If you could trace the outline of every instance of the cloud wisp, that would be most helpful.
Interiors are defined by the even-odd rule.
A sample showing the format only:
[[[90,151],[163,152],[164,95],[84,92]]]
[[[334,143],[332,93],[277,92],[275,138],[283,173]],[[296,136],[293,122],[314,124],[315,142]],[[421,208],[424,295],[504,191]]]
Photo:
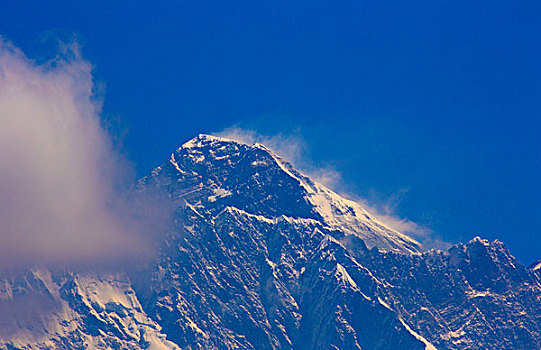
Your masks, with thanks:
[[[259,143],[264,145],[308,175],[314,180],[330,188],[339,188],[343,181],[342,177],[339,171],[332,167],[327,165],[323,166],[314,164],[307,155],[307,145],[300,134],[292,133],[279,133],[271,135],[265,135],[251,129],[246,129],[239,126],[233,126],[216,133],[214,135],[234,140],[250,145],[255,143]]]
[[[421,243],[426,249],[434,248],[436,249],[447,250],[453,245],[449,242],[445,241],[430,228],[426,226],[413,221],[407,218],[403,218],[396,214],[397,208],[400,203],[404,198],[408,190],[403,189],[391,196],[384,199],[383,198],[368,200],[364,198],[355,198],[355,200],[361,203],[365,208],[388,226],[393,229],[409,236]]]
[[[21,267],[51,263],[90,266],[117,264],[146,254],[147,243],[140,228],[141,204],[128,204],[125,179],[132,178],[128,162],[115,150],[109,136],[100,123],[101,103],[96,97],[91,64],[82,59],[76,44],[64,46],[56,58],[43,64],[38,64],[24,55],[20,50],[4,40],[0,40],[0,267]]]
[[[216,133],[216,136],[232,139],[250,145],[256,143],[263,144],[291,163],[309,177],[338,193],[344,197],[358,202],[379,220],[391,228],[412,237],[420,242],[426,248],[447,249],[452,245],[440,238],[434,231],[427,227],[397,215],[396,208],[407,191],[401,191],[395,195],[385,199],[371,200],[349,193],[348,189],[351,188],[337,169],[328,165],[322,166],[314,163],[310,158],[307,151],[308,147],[301,135],[293,133],[279,133],[272,135],[264,135],[253,129],[246,129],[236,125]]]

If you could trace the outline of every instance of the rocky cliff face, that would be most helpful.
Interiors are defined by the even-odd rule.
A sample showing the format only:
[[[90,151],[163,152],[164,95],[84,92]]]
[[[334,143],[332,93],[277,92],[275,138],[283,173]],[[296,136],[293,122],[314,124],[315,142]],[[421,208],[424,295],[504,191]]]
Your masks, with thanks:
[[[95,274],[52,273],[48,271],[31,271],[4,278],[0,294],[6,305],[11,305],[23,295],[32,294],[47,308],[35,322],[18,321],[13,331],[3,332],[1,348],[185,349],[541,349],[541,278],[531,269],[524,268],[499,241],[491,242],[476,238],[466,244],[457,244],[447,251],[425,250],[414,240],[387,227],[356,203],[345,199],[307,178],[262,145],[247,145],[201,134],[173,153],[169,160],[140,182],[140,190],[157,190],[169,199],[174,212],[175,225],[157,244],[158,254],[152,263],[137,273]]]

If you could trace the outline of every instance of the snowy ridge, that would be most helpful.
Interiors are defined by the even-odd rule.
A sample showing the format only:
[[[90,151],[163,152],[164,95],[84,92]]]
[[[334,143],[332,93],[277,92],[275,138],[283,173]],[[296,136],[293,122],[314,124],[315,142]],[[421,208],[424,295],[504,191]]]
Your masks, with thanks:
[[[364,240],[368,247],[378,247],[379,249],[406,253],[418,253],[423,250],[422,246],[413,239],[390,228],[367,212],[359,203],[343,198],[334,192],[297,171],[287,162],[263,145],[259,144],[248,145],[236,141],[214,136],[201,134],[180,147],[171,157],[169,161],[180,175],[186,175],[187,170],[179,167],[178,162],[202,165],[206,163],[225,162],[227,167],[232,167],[231,171],[238,171],[235,156],[242,158],[251,157],[255,158],[249,163],[242,164],[243,167],[249,167],[255,178],[260,170],[266,171],[272,168],[290,178],[296,186],[293,190],[297,196],[297,200],[306,202],[310,207],[304,218],[314,218],[333,229],[338,229],[345,233],[359,236]],[[217,181],[210,186],[213,192],[206,200],[215,201],[219,196],[232,196],[239,189],[233,188],[224,188],[222,183],[225,179]],[[235,149],[232,156],[222,151]],[[191,191],[198,192],[201,188],[194,187]],[[302,219],[303,215],[295,215]],[[188,191],[184,195],[193,193]]]
[[[385,226],[358,204],[343,198],[304,175],[262,145],[248,145],[214,136],[200,135],[183,145],[139,184],[138,190],[159,193],[169,202],[173,212],[173,226],[156,239],[156,256],[147,264],[128,273],[76,272],[49,268],[0,276],[0,350],[59,349],[101,349],[316,350],[338,349],[411,350],[541,349],[541,280],[539,264],[526,268],[517,261],[501,242],[477,238],[444,251],[435,250],[423,251],[417,242]],[[31,305],[30,314],[21,305]]]
[[[308,199],[314,206],[323,219],[324,223],[335,229],[339,229],[354,234],[358,234],[370,248],[374,246],[384,250],[390,250],[398,252],[419,253],[423,248],[419,243],[410,237],[400,233],[390,228],[370,214],[358,203],[344,198],[327,188],[296,171],[289,170],[292,167],[279,157],[273,154],[273,156],[284,171],[294,178],[298,180],[302,187],[306,190]]]
[[[426,346],[425,350],[438,350],[433,345],[424,338],[414,331],[401,319],[400,320],[401,322],[412,335],[417,339],[423,342]]]

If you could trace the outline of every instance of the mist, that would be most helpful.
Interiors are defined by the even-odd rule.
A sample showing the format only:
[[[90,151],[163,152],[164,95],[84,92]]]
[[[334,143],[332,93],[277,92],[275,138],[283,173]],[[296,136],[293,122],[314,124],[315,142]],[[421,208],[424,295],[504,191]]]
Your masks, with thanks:
[[[165,212],[142,196],[135,195],[128,190],[134,178],[130,163],[115,148],[110,135],[104,128],[101,121],[102,101],[97,96],[103,95],[94,82],[91,64],[82,58],[78,44],[60,45],[56,57],[44,63],[38,64],[9,42],[0,40],[0,267],[22,267],[50,264],[61,264],[71,266],[114,266],[149,254],[149,233],[159,231]]]

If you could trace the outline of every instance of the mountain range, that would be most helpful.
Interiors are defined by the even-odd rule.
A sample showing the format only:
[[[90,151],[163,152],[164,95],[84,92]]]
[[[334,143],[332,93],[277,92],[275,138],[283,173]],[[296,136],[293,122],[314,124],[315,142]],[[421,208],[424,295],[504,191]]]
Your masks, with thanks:
[[[491,242],[477,237],[466,243],[459,243],[446,250],[426,249],[417,241],[389,227],[357,202],[346,199],[299,172],[289,163],[261,144],[250,145],[209,135],[200,135],[180,146],[163,164],[139,181],[136,190],[158,192],[172,209],[173,224],[155,240],[155,257],[136,268],[124,271],[76,271],[63,267],[38,268],[6,273],[0,279],[0,349],[370,349],[440,349],[515,349],[532,350],[541,348],[541,263],[526,268],[498,241]]]

